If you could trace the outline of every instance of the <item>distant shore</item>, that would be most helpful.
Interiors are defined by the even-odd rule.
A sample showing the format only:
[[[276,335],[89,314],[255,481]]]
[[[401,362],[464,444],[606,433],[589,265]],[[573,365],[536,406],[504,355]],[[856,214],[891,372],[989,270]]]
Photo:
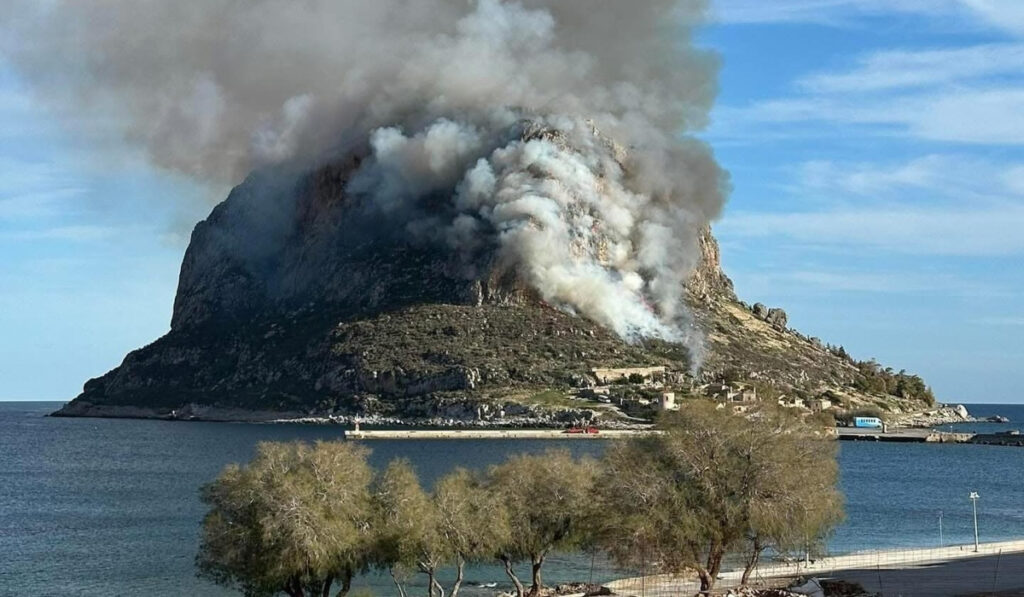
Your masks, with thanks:
[[[435,439],[451,439],[512,438],[549,439],[560,436],[567,426],[565,421],[533,417],[510,417],[488,420],[464,420],[437,418],[409,418],[343,415],[311,415],[307,413],[282,411],[266,411],[192,405],[185,408],[172,410],[133,406],[99,405],[72,401],[48,416],[54,417],[85,418],[137,419],[190,422],[219,422],[340,426],[351,429],[357,421],[363,426],[364,439],[429,439],[432,434]],[[600,421],[600,434],[643,431],[650,428],[651,424],[638,420],[634,421]]]
[[[608,439],[631,436],[650,432],[652,424],[638,420],[604,420],[593,423],[601,428],[597,434],[565,433],[568,423],[555,417],[515,416],[498,419],[469,420],[437,418],[407,418],[376,416],[336,415],[319,415],[295,411],[274,411],[197,405],[193,404],[177,409],[116,405],[105,405],[76,401],[67,404],[49,416],[59,417],[144,419],[174,421],[323,425],[344,427],[347,438],[369,440],[548,439]],[[909,426],[893,426],[888,431],[839,427],[834,433],[839,440],[920,443],[949,443],[1024,446],[1024,435],[983,434],[942,432],[932,428]],[[947,406],[927,414],[934,418],[938,415],[957,411]],[[351,429],[358,423],[364,427],[358,434]],[[958,412],[957,421],[963,421]]]

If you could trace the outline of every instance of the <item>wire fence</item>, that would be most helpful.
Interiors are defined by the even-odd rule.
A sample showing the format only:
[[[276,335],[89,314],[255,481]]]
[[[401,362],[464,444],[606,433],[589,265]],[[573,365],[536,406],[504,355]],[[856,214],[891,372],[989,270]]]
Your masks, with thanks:
[[[1024,589],[1024,540],[980,544],[976,553],[972,544],[932,548],[892,549],[786,560],[765,557],[750,575],[747,586],[758,588],[785,586],[795,578],[840,579],[858,584],[870,594],[882,597],[934,597],[989,594],[1004,591]],[[698,595],[700,587],[696,574],[673,575],[660,574],[653,567],[621,568],[598,552],[550,555],[543,569],[544,584],[549,587],[560,587],[566,595],[580,595],[603,586],[624,597],[677,597]],[[500,566],[478,566],[467,570],[467,577],[459,594],[464,597],[486,597],[514,593],[512,584]],[[725,563],[716,581],[714,595],[722,595],[739,586],[743,564],[737,559]],[[354,596],[397,595],[390,578],[364,578],[356,584],[363,592],[353,592]],[[409,595],[423,595],[427,593],[425,581],[418,577],[411,579],[407,588]],[[527,588],[530,584],[529,564],[515,567]],[[446,587],[450,587],[452,573],[441,574],[441,580]]]
[[[782,561],[770,560],[762,562],[752,571],[747,584],[752,587],[776,587],[796,578],[842,579],[857,583],[870,593],[886,597],[937,597],[943,595],[974,595],[1024,589],[1024,540],[980,544],[976,552],[973,544],[933,548],[893,549]],[[597,570],[597,578],[608,578],[620,573],[617,579],[601,583],[620,595],[638,597],[672,597],[697,594],[701,588],[696,575],[669,575],[650,573],[642,570],[626,571],[611,568]],[[727,566],[716,580],[715,594],[722,594],[740,585],[742,567]]]

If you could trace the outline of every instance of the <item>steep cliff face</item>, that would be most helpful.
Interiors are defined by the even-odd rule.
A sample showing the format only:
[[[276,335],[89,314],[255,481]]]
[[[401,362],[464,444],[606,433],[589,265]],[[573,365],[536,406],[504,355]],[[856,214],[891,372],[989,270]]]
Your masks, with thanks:
[[[913,399],[897,404],[891,396],[871,395],[855,387],[861,373],[851,360],[787,328],[783,311],[748,307],[736,299],[731,281],[722,271],[718,245],[707,228],[692,240],[699,249],[699,261],[685,285],[693,326],[703,339],[704,351],[697,355],[681,344],[657,340],[629,341],[569,309],[546,304],[515,272],[486,251],[472,264],[441,247],[414,242],[404,227],[396,229],[345,191],[361,161],[357,156],[303,174],[277,169],[252,175],[195,228],[182,265],[170,332],[150,345],[130,353],[118,368],[85,384],[84,391],[59,414],[74,416],[159,416],[246,419],[285,416],[378,414],[402,417],[482,417],[482,411],[503,412],[545,393],[582,384],[591,368],[661,365],[668,369],[672,385],[684,389],[727,377],[762,383],[778,392],[811,397],[827,392],[856,406],[880,404],[905,411],[915,407]]]

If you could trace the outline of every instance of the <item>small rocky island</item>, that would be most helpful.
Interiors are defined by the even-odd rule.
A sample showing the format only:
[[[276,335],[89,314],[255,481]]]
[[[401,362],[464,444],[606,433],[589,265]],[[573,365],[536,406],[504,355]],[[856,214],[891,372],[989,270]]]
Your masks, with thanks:
[[[598,422],[605,427],[632,426],[683,400],[698,396],[716,399],[740,411],[755,402],[772,402],[807,413],[877,413],[912,424],[931,425],[968,418],[963,409],[935,409],[935,399],[920,377],[851,358],[841,346],[828,344],[793,330],[783,309],[740,302],[721,266],[718,246],[708,227],[694,232],[699,261],[684,286],[689,314],[688,343],[646,338],[627,339],[562,305],[548,304],[513,268],[503,267],[493,255],[473,264],[469,278],[463,258],[440,246],[424,246],[404,234],[385,231],[347,190],[363,156],[355,155],[297,174],[255,172],[195,228],[183,261],[169,333],[151,344],[129,353],[119,367],[86,383],[81,394],[55,414],[65,416],[261,421],[288,419],[489,426],[557,426]],[[558,131],[526,126],[521,135],[569,143]]]

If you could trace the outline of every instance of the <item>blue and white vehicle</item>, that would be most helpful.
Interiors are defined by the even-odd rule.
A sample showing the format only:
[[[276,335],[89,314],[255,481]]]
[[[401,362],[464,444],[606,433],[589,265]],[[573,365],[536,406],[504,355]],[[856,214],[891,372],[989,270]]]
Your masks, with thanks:
[[[853,426],[857,428],[866,428],[883,429],[883,422],[878,418],[874,417],[854,417]]]

